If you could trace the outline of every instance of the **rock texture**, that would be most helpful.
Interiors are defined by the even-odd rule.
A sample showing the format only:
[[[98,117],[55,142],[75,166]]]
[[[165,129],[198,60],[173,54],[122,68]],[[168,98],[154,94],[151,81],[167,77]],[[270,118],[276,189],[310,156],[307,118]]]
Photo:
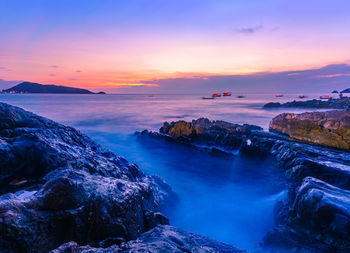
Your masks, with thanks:
[[[119,246],[114,244],[103,248],[95,248],[88,246],[80,246],[74,242],[70,242],[61,246],[57,249],[50,252],[53,253],[85,253],[90,252],[107,253],[111,253],[124,252],[122,253],[140,252],[159,253],[157,252],[181,253],[185,252],[202,253],[212,253],[216,252],[229,253],[243,253],[247,251],[240,250],[234,247],[214,240],[204,236],[185,231],[169,226],[164,226],[160,225],[150,231],[145,233],[136,240],[125,243],[121,243]]]
[[[271,249],[278,252],[350,252],[350,224],[349,220],[350,200],[350,154],[345,151],[293,141],[290,137],[272,132],[264,132],[257,127],[249,126],[240,126],[238,135],[235,131],[231,132],[237,139],[230,148],[237,150],[240,155],[259,156],[272,156],[284,172],[289,181],[287,198],[276,205],[276,227],[266,235],[262,243],[262,253]],[[186,144],[196,147],[200,144],[217,148],[222,147],[222,150],[230,150],[229,143],[214,141],[216,136],[224,136],[231,127],[236,129],[237,125],[225,122],[218,125],[212,121],[200,119],[197,123],[204,122],[203,127],[199,126],[205,132],[196,133],[195,137],[185,134]],[[145,136],[156,138],[164,138],[184,143],[182,136],[173,136],[170,130],[164,131],[164,125],[158,133],[146,131],[139,133],[140,137]],[[169,125],[173,127],[177,125],[175,121],[171,124],[165,123],[166,129],[170,129]],[[186,124],[181,121],[181,125],[192,126],[191,122]],[[211,127],[215,128],[215,132],[210,131]]]
[[[229,123],[222,121],[210,121],[205,118],[201,118],[190,122],[180,121],[168,123],[166,121],[160,129],[160,133],[167,135],[174,139],[175,141],[187,143],[191,143],[199,145],[212,145],[225,148],[232,149],[239,147],[245,140],[247,136],[251,134],[252,131],[259,130],[263,130],[260,127],[251,125],[241,125]]]
[[[339,98],[335,99],[331,98],[330,99],[325,101],[323,100],[316,100],[316,99],[304,101],[294,101],[285,103],[273,102],[265,104],[264,107],[265,109],[274,108],[304,108],[333,109],[349,109],[350,107],[350,97],[342,97],[344,98]]]
[[[329,146],[341,149],[350,150],[350,111],[328,111],[326,112],[314,112],[298,114],[286,113],[276,116],[270,123],[270,130],[276,131],[287,135],[298,140],[323,145]]]

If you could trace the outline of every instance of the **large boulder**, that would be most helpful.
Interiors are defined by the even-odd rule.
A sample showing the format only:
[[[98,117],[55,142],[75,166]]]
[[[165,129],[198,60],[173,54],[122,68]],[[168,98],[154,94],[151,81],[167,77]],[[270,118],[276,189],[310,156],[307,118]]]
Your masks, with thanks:
[[[168,220],[160,212],[159,206],[165,201],[169,201],[168,194],[173,195],[169,186],[159,178],[148,177],[135,165],[96,144],[89,138],[73,128],[65,126],[23,110],[0,102],[0,252],[47,252],[66,242],[75,241],[81,244],[95,244],[110,237],[121,238],[126,241],[134,239],[159,224],[168,224]]]
[[[329,146],[341,149],[350,150],[350,111],[329,111],[325,112],[311,112],[299,114],[286,113],[278,115],[270,123],[269,130],[280,132],[298,140],[317,144]]]
[[[170,226],[164,226],[160,225],[150,231],[145,233],[136,240],[125,243],[121,243],[119,246],[114,244],[104,248],[96,248],[88,246],[80,246],[74,242],[68,242],[50,253],[93,253],[114,253],[118,252],[129,253],[143,252],[154,253],[164,252],[175,253],[191,252],[196,253],[244,253],[245,251],[238,249],[230,245],[225,244],[204,236],[189,232]]]
[[[280,214],[280,223],[265,237],[265,244],[269,246],[281,246],[282,242],[285,246],[295,249],[307,248],[311,252],[350,252],[350,191],[345,190],[335,187],[320,180],[308,176],[294,191],[294,197],[290,199],[288,204]]]

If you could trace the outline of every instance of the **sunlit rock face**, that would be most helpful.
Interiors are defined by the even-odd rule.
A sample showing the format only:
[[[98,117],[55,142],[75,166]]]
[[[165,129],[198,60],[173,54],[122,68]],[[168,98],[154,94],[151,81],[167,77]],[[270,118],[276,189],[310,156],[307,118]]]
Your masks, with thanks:
[[[160,129],[160,133],[165,134],[169,136],[175,140],[181,142],[187,142],[197,144],[211,145],[215,145],[232,149],[237,148],[242,144],[242,142],[246,141],[246,137],[250,135],[252,131],[257,130],[263,130],[260,127],[246,124],[242,125],[234,124],[222,121],[211,121],[205,118],[201,118],[190,122],[180,121],[168,123],[166,121]]]
[[[276,131],[287,135],[298,140],[309,142],[311,143],[329,146],[341,149],[350,150],[350,111],[330,111],[326,112],[314,112],[298,114],[285,113],[277,116],[270,122],[270,130]]]
[[[66,242],[75,241],[80,244],[95,244],[110,237],[127,241],[135,238],[159,224],[168,224],[168,220],[159,211],[159,206],[170,200],[167,196],[174,195],[169,186],[159,178],[148,177],[135,165],[109,151],[104,149],[78,131],[25,111],[19,108],[0,103],[0,194],[0,252],[47,252]]]
[[[238,126],[244,130],[232,131],[229,135],[227,129],[237,129],[238,125],[224,122],[219,125],[212,121],[201,119],[187,123],[181,122],[178,126],[177,122],[165,123],[159,133],[144,131],[138,136],[149,136],[155,138],[165,138],[196,147],[199,143],[207,147],[222,147],[223,151],[233,149],[238,151],[234,154],[245,155],[272,156],[281,169],[289,180],[287,197],[276,204],[275,218],[276,222],[275,228],[265,236],[262,242],[262,252],[305,252],[350,252],[350,216],[349,212],[350,204],[350,156],[348,152],[340,149],[329,148],[325,146],[312,145],[298,141],[284,134],[278,134],[283,131],[265,132],[254,126]],[[339,111],[338,112],[314,113],[305,114],[300,117],[292,114],[281,114],[270,124],[275,125],[277,119],[284,121],[295,120],[296,126],[302,126],[305,119],[311,121],[311,126],[322,124],[321,130],[328,128],[348,136],[348,119],[349,112]],[[205,123],[205,127],[191,135],[186,134],[190,131],[183,131],[184,136],[173,136],[171,129],[185,126],[194,128],[197,121]],[[231,135],[235,137],[236,142],[226,142],[216,141],[216,137]],[[325,132],[321,139],[327,140],[328,136]],[[273,129],[277,128],[278,124]]]
[[[189,232],[169,226],[158,225],[157,227],[144,234],[136,240],[130,241],[125,243],[121,243],[119,246],[113,245],[101,248],[97,248],[89,246],[80,246],[74,242],[68,242],[50,253],[79,252],[79,253],[96,252],[102,253],[129,252],[147,252],[151,253],[164,252],[178,253],[189,252],[211,253],[215,252],[226,253],[243,253],[247,251],[240,250],[234,247],[194,233]]]

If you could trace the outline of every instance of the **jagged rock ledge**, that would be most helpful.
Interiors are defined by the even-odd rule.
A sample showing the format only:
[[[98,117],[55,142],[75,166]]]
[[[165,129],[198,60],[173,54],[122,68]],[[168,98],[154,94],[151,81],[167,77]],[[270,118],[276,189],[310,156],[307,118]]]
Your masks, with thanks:
[[[265,109],[274,108],[306,108],[327,109],[350,109],[350,97],[342,97],[344,98],[339,98],[335,99],[331,98],[325,101],[313,99],[314,100],[300,101],[295,101],[283,103],[276,102],[272,102],[268,103],[263,106]]]
[[[121,246],[133,252],[142,247],[146,252],[156,252],[161,249],[165,252],[169,248],[181,253],[181,246],[185,249],[193,247],[204,252],[242,252],[235,248],[185,231],[179,231],[167,225],[169,221],[160,211],[162,206],[175,201],[176,195],[166,183],[158,177],[147,176],[135,165],[96,144],[89,138],[73,128],[65,126],[10,105],[0,102],[0,252],[48,252],[65,243],[69,243],[54,252],[83,252],[94,246],[94,252],[116,252]],[[81,249],[78,245],[84,245]]]
[[[104,243],[101,244],[102,248],[96,248],[89,246],[80,246],[74,242],[70,242],[59,247],[58,249],[51,251],[51,253],[59,253],[70,252],[83,253],[116,253],[121,252],[125,253],[132,252],[147,252],[151,253],[164,252],[179,253],[186,252],[210,253],[214,252],[227,253],[247,253],[246,251],[240,250],[234,247],[214,240],[208,237],[189,232],[170,226],[159,225],[155,228],[143,234],[136,240],[121,243],[118,247],[118,245],[107,246],[109,245]]]
[[[256,156],[272,156],[289,179],[289,193],[287,198],[276,206],[276,227],[268,233],[262,243],[265,248],[274,247],[283,250],[291,250],[307,252],[350,252],[350,217],[349,213],[350,201],[350,156],[347,152],[337,149],[297,142],[288,136],[270,132],[266,132],[257,126],[232,124],[227,122],[217,121],[211,121],[202,118],[191,122],[178,121],[164,124],[159,133],[146,131],[136,134],[141,138],[163,138],[193,146],[197,148],[203,145],[208,148],[212,147],[230,151],[235,150],[241,155]]]

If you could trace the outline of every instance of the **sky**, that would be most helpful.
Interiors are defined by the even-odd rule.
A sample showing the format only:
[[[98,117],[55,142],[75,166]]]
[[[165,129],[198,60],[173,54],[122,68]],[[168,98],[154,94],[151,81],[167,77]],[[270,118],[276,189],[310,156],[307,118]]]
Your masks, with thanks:
[[[108,0],[0,0],[0,88],[6,88],[23,80],[47,84],[49,83],[86,88],[96,91],[131,93],[150,92],[169,92],[174,93],[208,91],[214,91],[218,89],[259,91],[289,91],[292,87],[300,91],[314,91],[346,88],[350,87],[350,2],[346,0],[287,0]]]

